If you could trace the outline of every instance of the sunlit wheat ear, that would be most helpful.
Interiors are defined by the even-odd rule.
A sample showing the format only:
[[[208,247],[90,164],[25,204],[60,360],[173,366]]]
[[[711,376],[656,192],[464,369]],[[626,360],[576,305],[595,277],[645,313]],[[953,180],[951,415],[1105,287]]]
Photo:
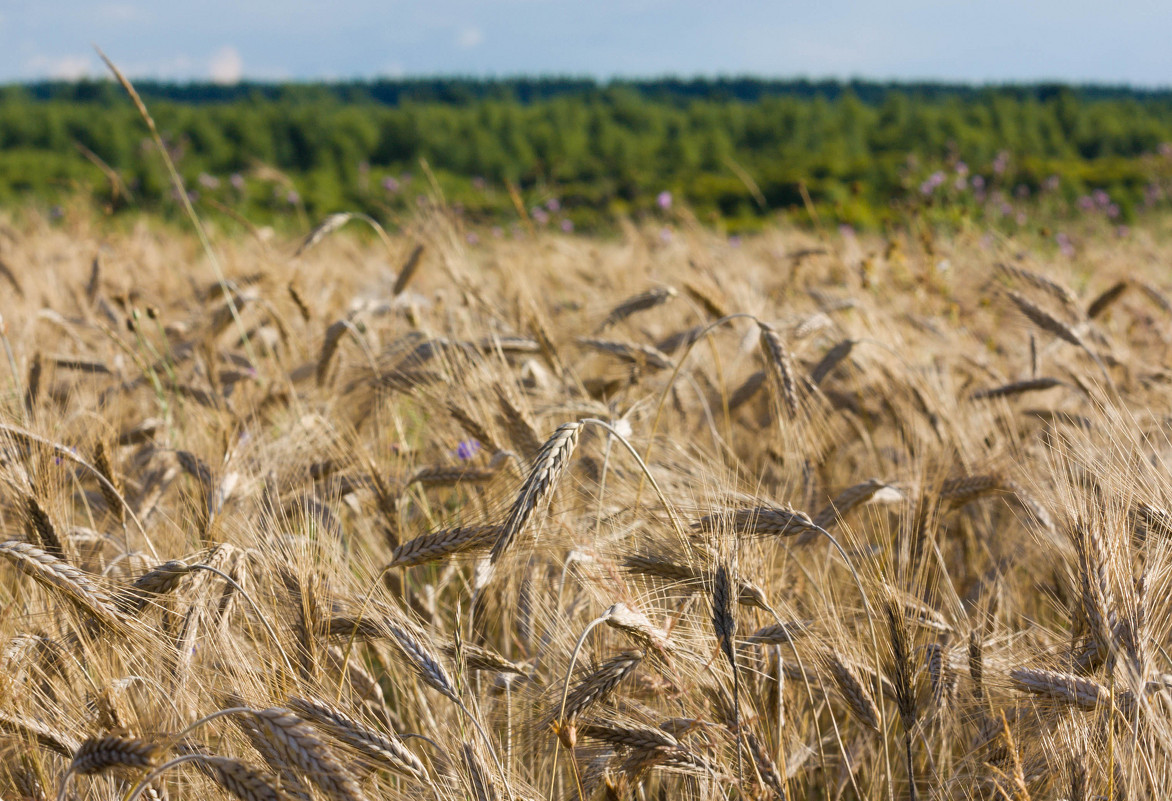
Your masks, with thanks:
[[[688,296],[702,307],[711,317],[718,319],[728,316],[730,312],[722,299],[718,297],[718,290],[713,286],[691,281],[686,281],[683,286]]]
[[[95,448],[94,459],[94,466],[106,480],[99,483],[99,489],[110,512],[119,523],[125,523],[125,508],[120,500],[123,492],[122,483],[115,471],[109,457],[104,441],[99,440]]]
[[[352,748],[367,758],[396,772],[412,777],[419,781],[426,781],[428,775],[424,764],[396,736],[379,732],[352,718],[340,710],[322,701],[293,697],[287,700],[289,708],[305,719],[311,722],[336,739]]]
[[[342,319],[334,322],[327,329],[324,336],[315,372],[315,380],[319,387],[324,385],[329,369],[331,361],[337,350],[342,337],[352,324],[349,320]]]
[[[402,652],[411,666],[424,682],[458,705],[460,701],[456,686],[447,670],[420,639],[403,626],[388,622],[384,624],[387,630]]]
[[[729,397],[728,408],[730,412],[734,411],[750,401],[760,390],[768,378],[768,372],[761,370],[753,373],[738,386]]]
[[[743,641],[748,643],[767,645],[792,644],[795,638],[804,634],[809,631],[810,621],[793,621],[770,624],[756,630],[751,634],[745,637]]]
[[[855,718],[865,726],[876,731],[879,731],[879,712],[870,692],[866,689],[853,669],[837,655],[829,654],[826,659],[827,666],[838,688],[840,695]]]
[[[578,338],[577,343],[586,348],[610,355],[623,362],[654,370],[662,370],[674,368],[675,363],[671,358],[654,347],[638,343],[632,343],[586,338]]]
[[[791,419],[796,419],[799,413],[798,383],[792,359],[778,331],[770,324],[758,321],[759,336],[767,367],[775,382],[783,404]]]
[[[753,535],[787,537],[811,532],[818,533],[819,529],[811,518],[803,512],[786,507],[774,506],[761,506],[718,511],[701,517],[694,526],[697,531],[708,533],[716,533],[723,532],[740,535]]]
[[[840,364],[849,357],[858,341],[847,339],[839,342],[831,348],[815,366],[811,369],[810,378],[815,386],[821,385],[826,378]]]
[[[652,624],[649,618],[641,612],[634,610],[622,603],[618,603],[607,609],[605,622],[610,626],[625,633],[643,648],[661,654],[666,654],[672,647],[666,632]]]
[[[406,567],[421,564],[455,554],[482,549],[486,549],[493,545],[500,537],[503,527],[498,525],[486,525],[482,526],[470,526],[442,529],[422,535],[399,545],[393,552],[389,567]]]
[[[239,760],[227,757],[206,754],[189,745],[181,744],[175,749],[179,755],[194,757],[193,762],[198,770],[226,791],[241,801],[282,801],[289,798],[275,788],[268,778],[254,768]]]
[[[888,487],[886,483],[877,479],[873,478],[846,488],[836,495],[830,503],[816,514],[811,520],[814,525],[828,530],[832,528],[850,512],[873,498],[875,494]],[[818,534],[815,530],[800,535],[804,538],[813,538]]]
[[[757,773],[765,787],[773,792],[775,798],[784,801],[788,798],[784,780],[775,763],[764,745],[754,732],[745,727],[742,733],[750,754],[755,762]]]
[[[461,747],[461,754],[467,775],[470,788],[476,801],[497,801],[499,797],[491,776],[471,743],[465,742]]]
[[[1041,329],[1069,343],[1085,350],[1087,346],[1080,334],[1071,326],[1056,317],[1027,298],[1015,292],[1008,292],[1009,297],[1023,315]]]
[[[989,389],[976,391],[969,396],[971,400],[990,399],[1012,397],[1031,392],[1042,391],[1059,386],[1066,386],[1065,382],[1055,378],[1047,377],[1037,377],[1025,380],[1013,382]]]
[[[1092,679],[1075,675],[1039,669],[1016,668],[1009,671],[1009,675],[1017,687],[1035,695],[1046,697],[1085,709],[1093,709],[1109,701],[1109,692],[1107,688]],[[1118,705],[1122,699],[1122,695],[1115,700]]]
[[[1004,275],[1049,295],[1062,306],[1068,315],[1076,318],[1079,314],[1079,305],[1076,297],[1070,289],[1047,277],[1035,272],[1019,266],[1002,262],[995,265],[998,271]]]
[[[52,556],[62,560],[66,558],[65,550],[56,529],[49,516],[33,494],[28,494],[25,499],[25,503],[27,519],[27,532],[36,545]]]
[[[513,505],[498,537],[491,550],[490,559],[494,565],[525,527],[539,505],[548,499],[554,490],[560,477],[569,463],[580,434],[581,423],[571,422],[561,425],[539,451],[532,467]]]
[[[293,254],[295,258],[302,255],[322,241],[332,233],[344,226],[354,216],[348,212],[342,212],[329,215],[308,233]]]
[[[422,257],[424,253],[424,245],[420,243],[415,245],[405,261],[398,274],[391,291],[392,296],[396,297],[401,294],[416,273],[422,261]]]
[[[80,609],[104,624],[116,626],[123,622],[110,596],[91,581],[84,572],[32,545],[18,541],[8,541],[0,544],[0,554],[18,569],[52,592],[72,602]]]
[[[41,747],[54,752],[68,759],[72,759],[79,746],[73,738],[63,732],[56,731],[36,721],[23,716],[19,717],[0,712],[0,731],[11,737],[34,741]]]
[[[677,289],[669,286],[660,286],[643,292],[626,299],[613,308],[594,332],[597,334],[639,312],[647,310],[666,303],[678,295]]]
[[[562,720],[573,721],[595,705],[610,697],[622,681],[634,672],[644,659],[644,652],[637,650],[628,650],[608,659],[577,682],[566,694],[564,705],[559,702],[548,719],[552,721]]]
[[[489,648],[462,641],[458,655],[468,670],[519,675],[523,675],[527,672],[524,666],[507,659]],[[457,659],[457,648],[453,645],[445,645],[442,650],[445,656],[453,661]]]
[[[70,766],[72,772],[83,775],[90,775],[121,767],[134,768],[152,767],[156,764],[162,751],[161,744],[141,740],[119,737],[100,737],[87,740],[82,743],[75,754]]]
[[[542,443],[528,416],[513,401],[503,386],[497,384],[495,391],[498,406],[500,410],[506,433],[513,446],[523,458],[529,458],[541,451]]]
[[[156,567],[136,579],[130,587],[122,591],[116,598],[117,607],[124,612],[137,612],[144,608],[152,596],[164,595],[173,591],[193,569],[183,561],[173,560]]]
[[[316,736],[309,725],[288,709],[278,708],[269,708],[255,713],[255,718],[261,733],[284,761],[302,772],[329,797],[335,801],[359,801],[365,797],[353,778],[341,765],[325,743]]]

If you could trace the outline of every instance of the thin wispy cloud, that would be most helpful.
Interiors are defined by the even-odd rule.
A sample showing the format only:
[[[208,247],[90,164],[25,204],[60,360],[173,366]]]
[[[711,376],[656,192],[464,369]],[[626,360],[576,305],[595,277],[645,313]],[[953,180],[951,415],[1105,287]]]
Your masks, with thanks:
[[[854,77],[989,81],[1067,80],[1150,85],[1172,85],[1172,48],[1166,47],[1165,32],[1172,28],[1172,4],[1153,4],[1144,0],[1117,0],[1108,8],[1075,0],[995,0],[961,3],[932,0],[826,0],[820,3],[776,2],[712,3],[707,0],[596,0],[590,3],[554,3],[525,0],[435,0],[427,4],[355,0],[332,3],[328,13],[307,0],[205,0],[198,4],[162,4],[138,0],[60,0],[54,3],[8,4],[0,21],[0,81],[83,75],[90,44],[97,43],[130,72],[176,80],[235,80],[235,61],[224,49],[230,45],[239,60],[239,78],[287,76],[294,79],[384,75],[390,63],[404,75],[466,74],[703,75],[750,73],[771,76]],[[187,63],[179,64],[175,54],[187,54]]]

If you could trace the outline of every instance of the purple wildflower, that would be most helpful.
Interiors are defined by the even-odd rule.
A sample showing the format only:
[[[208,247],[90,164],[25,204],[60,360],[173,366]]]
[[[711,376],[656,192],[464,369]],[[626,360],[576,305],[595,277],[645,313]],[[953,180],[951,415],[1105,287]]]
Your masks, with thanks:
[[[459,459],[463,461],[467,461],[473,459],[480,450],[482,446],[478,440],[473,439],[461,441],[458,445],[455,453]]]
[[[664,211],[667,211],[671,209],[673,201],[673,197],[671,192],[667,190],[663,190],[657,195],[656,202],[659,208]]]

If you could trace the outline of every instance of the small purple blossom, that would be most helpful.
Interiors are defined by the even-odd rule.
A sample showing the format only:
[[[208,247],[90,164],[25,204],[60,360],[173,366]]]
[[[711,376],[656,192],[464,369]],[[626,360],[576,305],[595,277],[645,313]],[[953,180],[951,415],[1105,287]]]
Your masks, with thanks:
[[[465,238],[467,243],[474,246],[478,244],[480,240],[478,235],[474,232],[467,233]]]
[[[1073,257],[1075,254],[1075,249],[1073,244],[1068,235],[1064,232],[1058,232],[1054,238],[1062,254],[1067,257]]]
[[[1113,220],[1118,218],[1121,212],[1120,207],[1114,203],[1110,203],[1105,210],[1105,213],[1108,218]]]
[[[246,185],[244,177],[239,173],[234,173],[229,177],[229,182],[233,189],[239,192],[244,190]]]
[[[393,177],[387,175],[382,182],[382,187],[387,194],[396,194],[400,188],[400,182]]]
[[[481,449],[481,444],[478,440],[472,439],[462,441],[457,445],[456,454],[459,459],[463,461],[472,460]]]
[[[548,200],[545,205],[546,209],[550,212],[557,213],[561,208],[560,201],[555,197]]]
[[[285,198],[288,203],[292,205],[296,205],[300,203],[301,199],[299,193],[295,190],[290,190],[286,193]]]
[[[983,191],[985,187],[986,182],[984,177],[980,175],[974,175],[971,181],[973,188],[978,191]]]
[[[544,226],[548,224],[550,220],[550,216],[546,210],[540,207],[534,207],[531,211],[531,215],[536,223],[542,226]]]
[[[929,196],[946,181],[946,177],[943,171],[938,171],[933,173],[925,180],[921,183],[920,190],[922,195]]]
[[[1059,175],[1051,175],[1043,182],[1043,190],[1047,192],[1056,192],[1060,187],[1061,182]]]
[[[656,203],[659,208],[664,211],[668,211],[672,208],[673,198],[671,191],[663,190],[657,196]]]
[[[992,169],[995,175],[1001,175],[1005,173],[1008,168],[1009,156],[1008,151],[1000,151],[995,158],[992,164]]]
[[[1100,208],[1103,209],[1109,206],[1111,202],[1111,198],[1105,190],[1097,189],[1092,192],[1092,198],[1095,205]]]
[[[560,227],[563,232],[568,234],[573,232],[574,228],[573,222],[568,219],[563,219],[560,223]]]
[[[1094,200],[1091,196],[1085,195],[1079,197],[1077,204],[1080,210],[1086,212],[1092,211],[1095,205]]]

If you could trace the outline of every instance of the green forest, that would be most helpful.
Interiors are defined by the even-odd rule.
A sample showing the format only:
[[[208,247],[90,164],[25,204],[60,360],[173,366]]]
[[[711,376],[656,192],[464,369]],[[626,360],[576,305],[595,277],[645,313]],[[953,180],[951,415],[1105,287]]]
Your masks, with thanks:
[[[983,216],[1017,227],[1056,217],[1096,215],[1113,224],[1124,224],[1166,205],[1172,171],[1172,92],[1054,85],[972,86],[763,80],[750,78],[597,82],[572,78],[485,80],[439,78],[317,84],[174,85],[145,83],[137,85],[200,211],[241,215],[255,222],[305,221],[337,210],[360,211],[392,224],[405,213],[438,197],[472,226],[540,225],[590,231],[623,216],[650,218],[688,208],[700,219],[744,231],[780,214],[872,228],[905,216],[910,207],[945,220]],[[34,201],[51,210],[80,197],[110,214],[143,209],[173,215],[176,203],[162,163],[134,106],[115,82],[87,81],[0,87],[0,204]]]

